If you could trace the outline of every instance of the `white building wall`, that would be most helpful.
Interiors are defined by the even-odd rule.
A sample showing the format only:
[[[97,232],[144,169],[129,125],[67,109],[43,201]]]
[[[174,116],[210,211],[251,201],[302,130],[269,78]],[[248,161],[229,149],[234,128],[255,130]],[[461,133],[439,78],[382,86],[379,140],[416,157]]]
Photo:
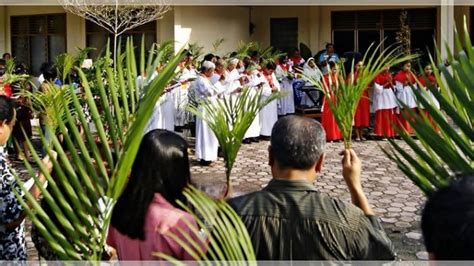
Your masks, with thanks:
[[[212,45],[215,40],[223,38],[224,42],[216,53],[219,55],[223,55],[236,49],[240,41],[249,41],[248,18],[248,9],[244,7],[232,6],[180,6],[174,8],[174,30],[175,46],[177,51],[188,43],[198,42],[199,45],[204,46],[204,51],[209,52],[214,52]]]

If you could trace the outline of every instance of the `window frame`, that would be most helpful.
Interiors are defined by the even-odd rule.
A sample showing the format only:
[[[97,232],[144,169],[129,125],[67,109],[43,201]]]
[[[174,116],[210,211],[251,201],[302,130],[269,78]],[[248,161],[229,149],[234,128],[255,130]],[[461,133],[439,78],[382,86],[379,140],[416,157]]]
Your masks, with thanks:
[[[44,62],[50,61],[51,54],[50,53],[50,48],[49,37],[54,36],[59,36],[63,37],[64,45],[64,51],[62,52],[67,52],[67,17],[66,13],[49,13],[45,14],[23,15],[16,15],[10,16],[9,20],[10,24],[10,42],[12,53],[14,49],[14,38],[27,38],[27,62],[21,62],[27,64],[31,71],[32,62],[31,43],[30,38],[38,36],[45,38],[46,40],[44,49],[46,56],[43,61]],[[30,19],[35,17],[46,18],[45,31],[40,33],[31,33],[30,26]],[[50,16],[60,17],[59,22],[64,23],[64,31],[57,33],[50,33],[48,27],[48,20]],[[13,31],[13,19],[25,19],[27,26],[27,30],[23,32],[21,30],[17,33]],[[13,54],[14,58],[17,55]]]

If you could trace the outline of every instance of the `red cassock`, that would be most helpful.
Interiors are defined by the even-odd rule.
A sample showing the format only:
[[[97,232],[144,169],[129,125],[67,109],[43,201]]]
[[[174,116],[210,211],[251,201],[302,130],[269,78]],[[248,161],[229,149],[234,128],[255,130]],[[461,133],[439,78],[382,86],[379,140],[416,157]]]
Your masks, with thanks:
[[[342,140],[342,135],[334,116],[330,108],[329,100],[324,97],[323,102],[323,109],[321,119],[321,123],[326,133],[326,140],[331,141]],[[324,76],[325,84],[329,85],[329,74]],[[325,86],[325,90],[333,94],[333,89]],[[337,80],[337,76],[332,76],[332,84]],[[336,101],[333,97],[335,105]]]
[[[3,91],[4,91],[4,95],[8,96],[6,97],[11,97],[13,96],[13,92],[10,84],[6,83],[8,84],[4,84]]]
[[[437,82],[435,76],[433,75],[429,75],[426,80],[426,78],[424,75],[420,75],[418,78],[422,86],[427,90],[430,90],[427,88],[428,84],[430,84],[434,86],[437,86]],[[428,110],[424,109],[419,110],[424,113],[425,116],[431,124],[436,131],[439,132],[439,129],[437,125],[434,121]]]
[[[392,137],[396,136],[396,132],[394,127],[397,122],[397,117],[395,113],[395,108],[380,108],[376,110],[375,118],[375,122],[374,135],[381,137]],[[385,71],[377,76],[375,80],[376,86],[380,86],[383,87],[383,90],[391,90],[389,91],[382,91],[382,95],[384,93],[389,95],[393,95],[393,80],[392,75],[389,71]],[[389,107],[395,105],[390,102],[378,104],[381,105],[386,105],[383,107]],[[396,99],[392,96],[394,101]],[[386,100],[390,99],[388,96]]]
[[[400,108],[400,114],[398,114],[398,121],[397,123],[399,127],[409,134],[413,134],[415,132],[414,131],[409,122],[409,121],[413,119],[410,114],[409,110],[405,108]],[[412,84],[416,84],[416,80],[415,76],[412,72],[400,71],[395,75],[394,80],[399,82],[402,83],[404,87],[409,86]],[[418,108],[415,107],[410,109],[412,109],[412,111],[416,112]]]
[[[354,126],[357,127],[368,127],[370,124],[370,102],[369,98],[368,89],[364,90],[364,91],[362,96],[357,107],[356,112],[354,118]],[[357,71],[354,76],[354,82],[357,82],[358,75]]]

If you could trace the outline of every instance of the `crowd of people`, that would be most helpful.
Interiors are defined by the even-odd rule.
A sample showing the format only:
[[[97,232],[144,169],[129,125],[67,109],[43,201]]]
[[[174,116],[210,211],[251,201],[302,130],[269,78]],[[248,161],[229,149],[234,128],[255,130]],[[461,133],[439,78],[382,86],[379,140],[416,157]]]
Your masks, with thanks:
[[[333,93],[342,78],[340,57],[335,53],[333,44],[328,44],[323,52],[306,59],[301,56],[297,48],[291,57],[285,55],[275,59],[262,58],[256,51],[242,58],[235,57],[235,52],[224,58],[211,54],[206,55],[200,63],[196,64],[192,54],[188,52],[186,57],[179,66],[179,76],[176,83],[161,98],[155,109],[154,114],[148,126],[147,131],[154,129],[180,130],[185,126],[191,124],[196,136],[196,157],[205,166],[218,158],[218,143],[213,133],[204,121],[196,117],[195,125],[190,123],[195,119],[184,110],[188,102],[215,101],[223,97],[231,97],[240,93],[243,88],[248,88],[254,93],[261,91],[264,99],[273,93],[283,92],[285,96],[262,109],[247,131],[243,142],[247,144],[261,140],[268,140],[273,126],[280,117],[295,113],[295,106],[306,108],[321,107],[321,122],[326,132],[326,141],[342,141],[342,135],[330,108],[329,103],[321,92],[315,89],[315,82],[321,82],[326,93]],[[365,129],[373,127],[373,135],[380,139],[397,137],[396,127],[413,135],[413,130],[408,122],[410,118],[410,109],[422,112],[429,118],[429,114],[417,102],[413,90],[421,89],[430,101],[436,101],[427,88],[428,84],[437,86],[435,77],[429,64],[424,65],[424,73],[415,75],[410,62],[406,62],[399,66],[387,67],[371,84],[363,93],[356,111],[353,124],[356,142],[366,140],[367,133]],[[357,82],[359,72],[364,66],[361,58],[354,58],[354,69],[347,77]],[[307,93],[300,92],[301,87],[314,87]],[[139,77],[136,83],[142,85],[143,77]],[[397,68],[400,70],[396,74],[390,71]],[[153,74],[158,75],[159,70]]]
[[[256,52],[244,58],[237,58],[235,53],[224,59],[208,53],[197,67],[192,53],[188,52],[178,67],[178,75],[156,104],[147,126],[125,190],[114,209],[106,243],[115,249],[120,260],[154,260],[153,252],[161,252],[182,260],[193,258],[168,234],[188,232],[206,248],[205,236],[195,235],[188,225],[197,223],[193,217],[176,204],[176,200],[185,201],[183,190],[191,182],[187,140],[175,133],[190,124],[195,126],[195,156],[204,165],[209,165],[218,158],[218,141],[206,122],[187,113],[184,107],[190,103],[200,104],[204,101],[216,101],[220,98],[238,95],[244,87],[256,91],[261,90],[264,98],[278,91],[287,91],[286,96],[262,109],[246,133],[244,143],[250,143],[265,139],[270,141],[268,160],[273,178],[263,190],[228,200],[247,228],[258,260],[392,260],[396,258],[394,247],[372,209],[361,184],[361,163],[353,149],[341,151],[341,170],[353,203],[329,197],[318,192],[313,185],[324,164],[326,142],[339,141],[342,137],[327,102],[323,100],[321,122],[295,115],[296,95],[294,85],[299,79],[306,85],[312,85],[306,77],[318,80],[326,80],[325,84],[340,80],[339,58],[332,44],[328,44],[325,51],[311,58],[303,59],[297,49],[291,57],[285,56],[275,61],[265,60]],[[422,217],[422,227],[425,243],[431,259],[473,259],[474,234],[472,224],[474,185],[472,177],[465,177],[430,198]],[[416,76],[411,70],[411,62],[406,62],[394,76],[388,68],[374,80],[372,88],[368,88],[360,102],[354,121],[356,139],[363,140],[363,128],[370,126],[370,109],[376,112],[374,134],[381,137],[395,137],[395,127],[399,126],[408,132],[412,130],[407,121],[409,114],[405,108],[419,109],[412,89],[436,83],[428,64],[424,69],[426,75]],[[0,159],[1,182],[0,227],[0,260],[26,260],[24,229],[25,211],[13,194],[19,188],[6,164],[6,159],[2,149]],[[4,148],[19,116],[12,98],[0,95],[0,146]],[[146,87],[146,83],[159,75],[162,65],[158,67],[148,80],[145,72],[134,81],[140,89]],[[458,195],[458,205],[447,204],[449,195]],[[30,190],[35,198],[41,197],[38,187],[34,185]],[[52,82],[61,82],[44,71],[42,77]],[[353,75],[356,79],[363,62],[357,61]],[[301,102],[311,103],[310,99],[302,96]],[[43,161],[51,169],[49,158]],[[150,158],[156,160],[157,164],[149,164]],[[40,183],[46,180],[39,176]],[[397,100],[405,103],[401,107]]]

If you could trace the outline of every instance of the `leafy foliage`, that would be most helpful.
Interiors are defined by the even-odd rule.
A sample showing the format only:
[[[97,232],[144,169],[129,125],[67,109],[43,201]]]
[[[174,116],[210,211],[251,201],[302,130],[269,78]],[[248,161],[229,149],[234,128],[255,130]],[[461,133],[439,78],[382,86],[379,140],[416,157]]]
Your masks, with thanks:
[[[474,121],[474,94],[473,90],[474,84],[474,51],[465,22],[464,27],[464,41],[460,40],[459,33],[455,33],[455,45],[458,53],[454,54],[446,47],[448,51],[448,65],[441,61],[441,56],[438,48],[438,64],[431,60],[439,89],[432,84],[428,84],[428,88],[440,105],[440,109],[428,98],[423,96],[427,92],[420,90],[414,90],[418,101],[428,112],[433,120],[432,124],[424,113],[410,112],[409,116],[414,118],[408,120],[414,130],[419,141],[415,141],[406,133],[400,130],[398,132],[410,150],[403,149],[400,144],[394,141],[390,141],[391,147],[384,150],[387,156],[394,161],[403,172],[428,196],[437,190],[448,185],[457,176],[474,175],[474,151],[473,147],[474,135],[473,125]],[[439,131],[432,125],[435,124]]]
[[[249,265],[256,265],[256,258],[248,231],[239,217],[225,201],[221,200],[214,200],[210,198],[202,192],[192,187],[185,190],[184,194],[188,202],[188,205],[178,202],[183,209],[192,214],[197,222],[199,228],[188,222],[186,223],[192,234],[188,234],[183,231],[180,232],[181,236],[170,234],[168,235],[173,239],[197,261],[201,260],[210,261],[228,261],[241,262],[245,261]],[[175,264],[181,264],[176,259],[162,253],[154,254]],[[208,239],[200,239],[195,236],[204,236]]]
[[[343,136],[345,148],[351,148],[352,128],[354,116],[359,102],[364,92],[374,80],[385,68],[399,64],[405,61],[410,60],[416,57],[415,55],[404,55],[396,49],[387,48],[379,54],[381,42],[378,46],[371,45],[368,50],[363,59],[364,65],[358,72],[356,77],[354,73],[354,60],[351,66],[351,73],[347,74],[344,70],[344,68],[340,66],[341,71],[338,75],[337,80],[334,80],[330,74],[328,83],[323,78],[321,81],[308,76],[304,77],[312,83],[312,84],[324,92],[325,98],[329,105]]]
[[[284,96],[280,93],[274,93],[267,98],[262,97],[262,90],[256,92],[248,88],[244,88],[239,95],[231,96],[225,96],[221,99],[216,100],[212,99],[201,100],[200,103],[188,106],[188,110],[207,123],[209,127],[214,133],[223,152],[226,170],[226,174],[227,188],[225,196],[229,196],[231,189],[231,172],[243,139],[246,132],[255,118],[263,107],[273,101]]]
[[[17,195],[28,216],[54,252],[63,260],[101,260],[107,228],[110,221],[113,205],[123,190],[143,135],[143,131],[156,103],[165,87],[174,76],[177,65],[181,59],[181,55],[175,56],[162,71],[159,77],[149,82],[142,102],[138,101],[138,93],[135,82],[137,75],[132,39],[128,39],[124,57],[120,50],[117,58],[123,58],[125,62],[118,61],[116,65],[123,64],[115,74],[111,65],[106,63],[104,67],[96,66],[95,71],[96,79],[90,83],[83,71],[77,68],[84,91],[85,105],[90,111],[93,126],[96,132],[92,131],[84,114],[79,96],[74,93],[73,86],[57,87],[53,85],[50,89],[59,90],[70,97],[72,108],[65,108],[59,112],[57,106],[45,115],[49,118],[57,122],[57,135],[53,125],[46,123],[46,130],[50,137],[50,144],[42,133],[41,140],[46,153],[51,158],[54,174],[50,174],[36,152],[31,142],[27,141],[32,155],[49,184],[48,190],[43,188],[29,162],[24,161],[30,175],[35,179],[35,183],[39,186],[47,206],[52,210],[52,214],[47,214],[27,190],[23,188],[24,198]],[[146,69],[153,69],[158,63],[157,53],[151,53],[153,57]],[[92,93],[93,86],[98,90],[97,96]],[[23,187],[21,179],[17,176],[17,182]],[[78,128],[77,124],[83,129],[83,136]],[[58,155],[56,160],[53,155],[54,151]],[[106,58],[104,62],[109,62],[110,58]],[[141,64],[145,64],[145,60],[141,60]]]

